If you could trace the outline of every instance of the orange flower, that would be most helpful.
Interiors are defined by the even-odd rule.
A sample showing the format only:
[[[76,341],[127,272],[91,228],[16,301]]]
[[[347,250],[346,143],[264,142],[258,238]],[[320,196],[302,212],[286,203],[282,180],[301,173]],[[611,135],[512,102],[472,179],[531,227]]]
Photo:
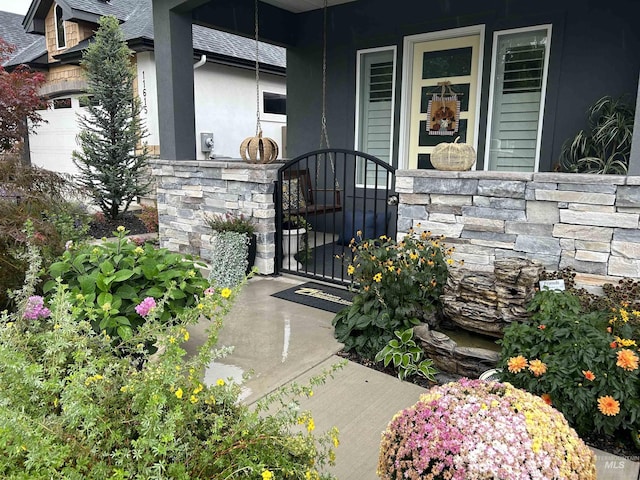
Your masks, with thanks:
[[[516,357],[511,357],[508,362],[508,368],[509,372],[514,373],[518,373],[522,370],[527,367],[528,363],[527,359],[520,355]]]
[[[583,370],[582,372],[584,376],[587,380],[592,381],[596,378],[594,374],[589,370],[585,371]]]
[[[613,349],[617,348],[617,343],[614,341],[610,343],[610,347]]]
[[[605,396],[598,399],[598,408],[601,413],[608,416],[613,416],[617,415],[620,411],[620,403],[611,396]]]
[[[542,400],[549,405],[552,405],[552,400],[550,395],[546,393],[545,393],[541,395]]]
[[[536,359],[529,362],[529,370],[537,377],[541,376],[542,375],[547,372],[547,367],[545,363],[538,359]]]
[[[547,327],[543,324],[542,324],[538,326],[538,329],[543,330]]]
[[[623,349],[617,352],[617,360],[616,365],[626,370],[632,371],[638,368],[638,362],[639,358],[634,352],[628,349]]]

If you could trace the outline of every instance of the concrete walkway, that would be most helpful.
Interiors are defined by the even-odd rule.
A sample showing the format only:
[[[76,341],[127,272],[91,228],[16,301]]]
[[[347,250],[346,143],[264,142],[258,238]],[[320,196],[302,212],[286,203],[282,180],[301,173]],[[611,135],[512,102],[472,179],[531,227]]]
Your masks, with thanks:
[[[250,280],[237,300],[220,333],[219,345],[232,345],[236,348],[228,357],[212,364],[206,373],[206,383],[215,383],[216,379],[232,377],[241,383],[243,374],[253,371],[253,376],[243,384],[243,401],[252,403],[273,390],[292,381],[302,384],[343,359],[335,355],[342,347],[333,337],[331,322],[334,314],[272,297],[269,295],[303,282],[287,277],[268,278],[260,277]],[[314,389],[314,396],[302,402],[302,407],[311,411],[318,431],[324,431],[336,425],[340,432],[340,445],[337,451],[336,466],[330,471],[340,480],[375,480],[380,435],[396,412],[415,403],[424,389],[349,361],[346,366],[324,385]],[[598,480],[639,480],[640,463],[597,451]],[[201,343],[206,325],[201,325],[192,329],[188,350]]]

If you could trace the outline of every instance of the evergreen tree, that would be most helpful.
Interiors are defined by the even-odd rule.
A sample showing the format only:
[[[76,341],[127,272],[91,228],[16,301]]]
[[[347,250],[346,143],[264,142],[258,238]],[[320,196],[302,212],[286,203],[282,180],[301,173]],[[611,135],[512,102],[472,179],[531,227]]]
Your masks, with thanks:
[[[141,107],[139,98],[134,95],[133,85],[135,72],[130,60],[131,53],[125,41],[117,19],[111,15],[100,18],[100,25],[94,39],[85,51],[81,64],[84,68],[88,86],[88,94],[94,97],[88,108],[88,115],[80,116],[81,131],[78,137],[81,150],[73,152],[73,160],[80,172],[80,181],[106,216],[112,220],[127,211],[132,201],[149,190],[149,181],[145,177],[145,170],[149,156],[147,146],[141,142],[147,134],[140,120]]]

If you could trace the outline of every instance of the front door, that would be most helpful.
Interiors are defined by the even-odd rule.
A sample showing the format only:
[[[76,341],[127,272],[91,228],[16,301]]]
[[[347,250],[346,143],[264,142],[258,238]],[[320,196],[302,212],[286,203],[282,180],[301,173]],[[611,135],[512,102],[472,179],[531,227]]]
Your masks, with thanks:
[[[477,148],[477,124],[478,120],[477,103],[478,88],[480,80],[480,34],[425,41],[414,44],[412,72],[409,107],[410,111],[410,120],[408,154],[408,169],[422,169],[431,168],[430,156],[434,147],[440,143],[453,141],[460,135],[459,143],[468,143]],[[459,129],[454,135],[429,135],[427,112],[428,104],[434,93],[441,93],[441,84],[449,81],[451,90],[457,94],[461,103]]]

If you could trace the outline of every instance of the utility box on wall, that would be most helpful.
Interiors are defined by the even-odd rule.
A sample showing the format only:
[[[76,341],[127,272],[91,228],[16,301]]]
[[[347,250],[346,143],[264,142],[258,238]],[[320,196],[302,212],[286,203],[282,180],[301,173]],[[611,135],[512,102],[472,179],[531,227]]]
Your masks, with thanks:
[[[205,153],[211,152],[213,148],[214,144],[213,133],[205,132],[201,132],[200,137],[201,151]]]

